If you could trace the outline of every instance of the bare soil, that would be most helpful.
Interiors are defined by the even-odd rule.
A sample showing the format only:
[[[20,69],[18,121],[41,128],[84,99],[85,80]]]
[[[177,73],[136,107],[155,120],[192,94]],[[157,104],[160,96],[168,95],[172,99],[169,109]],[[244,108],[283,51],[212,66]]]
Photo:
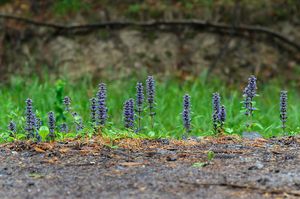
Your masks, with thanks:
[[[207,198],[213,199],[222,198],[300,198],[300,137],[288,137],[268,140],[258,139],[253,141],[240,139],[235,137],[209,138],[198,141],[190,140],[186,141],[164,140],[141,140],[123,139],[113,143],[117,148],[111,146],[109,141],[105,141],[101,138],[97,137],[91,140],[79,140],[63,142],[37,144],[28,142],[20,142],[2,145],[0,149],[0,199],[13,198],[137,198]],[[207,165],[203,167],[195,167],[194,163],[207,161],[207,153],[211,149],[215,154],[215,158]]]

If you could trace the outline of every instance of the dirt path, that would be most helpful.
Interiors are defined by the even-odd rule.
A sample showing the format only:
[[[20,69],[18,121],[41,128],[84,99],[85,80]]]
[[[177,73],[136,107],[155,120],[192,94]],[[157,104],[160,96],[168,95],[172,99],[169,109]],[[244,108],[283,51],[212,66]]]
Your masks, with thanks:
[[[29,198],[136,198],[239,198],[300,198],[300,138],[291,138],[249,141],[226,137],[213,140],[189,141],[157,141],[123,140],[119,142],[116,149],[103,145],[102,141],[96,139],[86,142],[77,142],[46,144],[40,144],[18,143],[10,145],[3,145],[0,149],[0,198]],[[204,167],[193,167],[194,162],[207,162],[207,150],[214,151],[215,157],[211,163]]]

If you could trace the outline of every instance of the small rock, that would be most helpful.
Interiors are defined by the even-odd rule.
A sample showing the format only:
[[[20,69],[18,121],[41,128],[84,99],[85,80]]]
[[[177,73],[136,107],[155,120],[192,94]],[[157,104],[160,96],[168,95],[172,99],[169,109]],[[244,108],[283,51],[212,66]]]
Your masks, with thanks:
[[[260,162],[259,161],[255,163],[256,164],[248,168],[248,170],[256,170],[261,169],[265,166]]]
[[[163,138],[156,140],[164,145],[169,145],[169,143],[170,143],[168,139],[164,138]]]
[[[34,186],[36,184],[33,182],[29,182],[28,181],[27,186]]]
[[[176,161],[177,160],[177,156],[169,156],[165,159],[168,161]]]
[[[254,140],[259,138],[263,138],[262,137],[258,132],[243,132],[242,135],[242,137],[247,139]]]

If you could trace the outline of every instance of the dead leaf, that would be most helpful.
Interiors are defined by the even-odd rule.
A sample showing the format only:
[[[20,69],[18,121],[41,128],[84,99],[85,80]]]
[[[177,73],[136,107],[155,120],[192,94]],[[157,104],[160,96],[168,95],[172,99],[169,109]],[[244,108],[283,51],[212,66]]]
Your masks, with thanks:
[[[34,149],[36,152],[43,153],[46,151],[38,147],[35,147]]]
[[[58,150],[60,151],[58,152],[62,153],[66,153],[70,151],[70,148],[62,148]]]

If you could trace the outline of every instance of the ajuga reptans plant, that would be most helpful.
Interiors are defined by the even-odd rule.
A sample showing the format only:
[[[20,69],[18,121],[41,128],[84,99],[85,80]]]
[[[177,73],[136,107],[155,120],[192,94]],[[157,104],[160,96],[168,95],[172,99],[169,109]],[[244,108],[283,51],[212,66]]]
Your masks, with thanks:
[[[147,80],[146,81],[146,88],[147,100],[149,109],[149,113],[151,120],[151,124],[152,130],[154,126],[155,106],[155,81],[153,77],[154,76],[148,76]]]
[[[244,110],[245,114],[249,119],[248,124],[247,122],[247,127],[251,127],[252,123],[253,113],[256,109],[254,106],[254,100],[253,100],[255,96],[257,96],[256,92],[257,88],[257,86],[256,81],[257,81],[256,77],[252,75],[252,76],[249,77],[247,86],[245,88],[243,92],[244,101],[243,102],[244,106]]]
[[[190,96],[187,94],[185,94],[183,98],[183,104],[182,119],[183,123],[186,133],[189,133],[191,130],[191,107]]]
[[[126,101],[125,101],[123,110],[124,124],[125,128],[133,129],[134,127],[134,100],[131,98]]]
[[[224,105],[221,105],[221,99],[219,93],[213,93],[212,103],[213,109],[212,119],[213,123],[213,129],[215,133],[218,133],[219,131],[223,131],[224,123],[225,125],[226,115],[226,110]]]
[[[66,123],[62,123],[60,126],[60,132],[64,133],[68,133],[69,131],[68,125]]]
[[[48,122],[49,130],[49,134],[48,136],[50,140],[54,140],[55,138],[55,129],[56,121],[54,111],[53,113],[52,111],[48,113]]]
[[[67,96],[65,96],[63,102],[63,103],[65,107],[65,111],[68,112],[71,110],[71,98]]]
[[[33,110],[33,103],[31,99],[29,97],[26,101],[26,112],[25,110],[26,118],[26,124],[25,129],[27,132],[27,138],[34,138],[35,122],[35,116]]]
[[[137,114],[137,131],[138,133],[141,129],[141,120],[143,108],[144,94],[143,87],[142,83],[138,82],[136,88],[136,104],[137,110],[136,108]]]
[[[281,91],[280,94],[280,119],[282,123],[282,127],[281,125],[284,134],[286,133],[285,131],[286,127],[287,115],[287,102],[288,98],[287,95],[287,91]]]
[[[10,133],[11,137],[12,136],[17,132],[17,128],[15,122],[11,120],[8,125],[8,129]]]
[[[106,105],[107,92],[106,85],[107,84],[101,83],[100,82],[97,94],[98,108],[98,119],[97,124],[103,126],[105,125],[107,119],[107,115],[108,109]]]

